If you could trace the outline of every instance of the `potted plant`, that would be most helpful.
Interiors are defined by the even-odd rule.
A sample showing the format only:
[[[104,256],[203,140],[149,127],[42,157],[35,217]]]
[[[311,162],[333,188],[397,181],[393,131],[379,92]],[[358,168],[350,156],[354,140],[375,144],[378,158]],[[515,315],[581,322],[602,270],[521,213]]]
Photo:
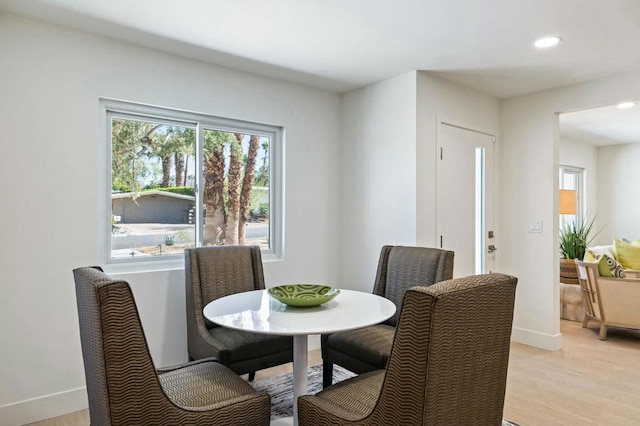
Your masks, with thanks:
[[[565,222],[560,231],[560,282],[567,284],[578,284],[578,274],[574,259],[582,260],[589,244],[595,236],[589,238],[596,216],[590,219],[585,217],[580,220],[570,221]]]

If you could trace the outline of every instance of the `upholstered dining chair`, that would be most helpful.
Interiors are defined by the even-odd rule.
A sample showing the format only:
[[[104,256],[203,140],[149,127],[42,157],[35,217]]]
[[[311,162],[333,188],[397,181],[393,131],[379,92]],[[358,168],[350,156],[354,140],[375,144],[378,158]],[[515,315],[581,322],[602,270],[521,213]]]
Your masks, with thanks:
[[[517,278],[501,274],[486,274],[444,281],[431,286],[411,287],[405,295],[387,369],[366,373],[331,386],[314,396],[301,396],[298,400],[299,425],[358,425],[362,426],[393,425],[464,425],[493,426],[501,424],[503,411],[515,293]]]
[[[270,425],[270,396],[265,392],[257,392],[244,380],[228,368],[211,359],[198,361],[156,370],[150,355],[134,298],[129,285],[126,281],[112,279],[97,267],[82,267],[74,270],[81,343],[89,404],[90,422],[92,426],[115,425],[252,425]]]
[[[435,248],[395,246],[382,246],[373,292],[394,302],[397,308],[396,314],[383,323],[364,328],[321,336],[321,349],[323,361],[323,387],[332,385],[333,364],[337,364],[357,374],[385,368],[389,357],[396,325],[405,291],[415,285],[428,286],[441,281],[451,279],[453,275],[454,252]]]
[[[264,289],[265,285],[260,250],[258,246],[212,246],[195,248],[185,250],[185,273],[188,355],[193,360],[214,357],[239,375],[249,373],[249,381],[253,380],[256,371],[291,362],[293,357],[293,337],[251,333],[218,326],[204,317],[203,308],[211,301],[235,293]]]

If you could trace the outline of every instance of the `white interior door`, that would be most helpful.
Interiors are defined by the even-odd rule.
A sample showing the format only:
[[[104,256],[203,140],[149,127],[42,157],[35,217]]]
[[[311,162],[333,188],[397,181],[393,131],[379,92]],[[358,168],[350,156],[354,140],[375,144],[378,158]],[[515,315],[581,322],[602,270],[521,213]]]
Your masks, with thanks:
[[[487,133],[440,122],[438,132],[437,190],[436,211],[436,227],[438,242],[442,248],[454,251],[454,277],[459,277],[490,272],[494,270],[495,254],[495,244],[493,228],[494,202],[494,153],[495,137]]]

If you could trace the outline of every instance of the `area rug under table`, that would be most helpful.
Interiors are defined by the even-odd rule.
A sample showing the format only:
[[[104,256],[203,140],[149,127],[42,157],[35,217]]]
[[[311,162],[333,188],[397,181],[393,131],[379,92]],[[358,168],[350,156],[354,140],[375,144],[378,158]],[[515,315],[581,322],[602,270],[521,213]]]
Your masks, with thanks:
[[[271,418],[272,420],[284,417],[290,417],[293,415],[292,402],[292,373],[267,379],[257,381],[251,384],[257,390],[263,390],[268,392],[271,396],[272,401]],[[322,365],[309,366],[308,373],[308,394],[316,394],[322,390]],[[342,381],[354,376],[355,375],[339,366],[334,365],[333,376],[333,384]],[[517,424],[504,419],[501,426],[518,426]]]

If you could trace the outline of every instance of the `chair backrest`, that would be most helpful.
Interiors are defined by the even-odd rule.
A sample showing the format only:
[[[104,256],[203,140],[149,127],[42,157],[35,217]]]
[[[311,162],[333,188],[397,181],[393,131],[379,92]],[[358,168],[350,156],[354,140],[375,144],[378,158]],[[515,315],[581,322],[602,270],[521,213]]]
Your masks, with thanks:
[[[97,267],[84,267],[73,270],[74,274],[82,349],[90,412],[91,425],[108,425],[123,422],[130,410],[145,412],[144,407],[151,407],[162,401],[154,401],[144,390],[152,390],[161,396],[162,393],[140,321],[134,298],[129,285],[126,281],[114,280]]]
[[[599,276],[598,265],[595,263],[585,262],[575,259],[575,261],[578,271],[578,279],[582,293],[583,306],[586,314],[593,318],[603,318],[602,313],[602,309],[600,302],[599,290],[597,284],[597,280]]]
[[[413,286],[429,286],[438,282],[451,279],[453,275],[454,252],[435,248],[395,246],[382,246],[373,293],[383,296],[392,301],[397,307],[396,313],[384,323],[395,326],[397,323],[398,317],[401,310],[402,302],[406,290]]]
[[[430,286],[413,287],[406,292],[382,389],[370,419],[370,424],[426,424],[443,425],[466,424],[500,425],[502,419],[517,278],[501,274],[488,274],[449,280]]]
[[[265,288],[263,269],[260,248],[256,246],[213,246],[185,249],[185,272],[187,321],[189,330],[196,330],[198,322],[203,322],[208,329],[216,326],[206,319],[201,313],[205,305],[214,300],[232,294]]]

